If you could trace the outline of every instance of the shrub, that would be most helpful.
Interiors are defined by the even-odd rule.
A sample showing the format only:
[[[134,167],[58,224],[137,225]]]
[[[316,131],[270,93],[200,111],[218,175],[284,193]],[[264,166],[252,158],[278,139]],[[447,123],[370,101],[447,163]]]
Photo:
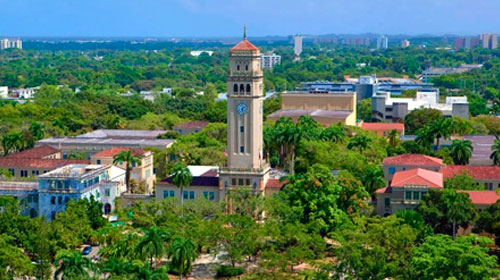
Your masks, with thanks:
[[[239,267],[235,267],[223,265],[221,265],[217,270],[216,278],[227,277],[232,277],[237,276],[243,274],[244,270],[243,268]]]

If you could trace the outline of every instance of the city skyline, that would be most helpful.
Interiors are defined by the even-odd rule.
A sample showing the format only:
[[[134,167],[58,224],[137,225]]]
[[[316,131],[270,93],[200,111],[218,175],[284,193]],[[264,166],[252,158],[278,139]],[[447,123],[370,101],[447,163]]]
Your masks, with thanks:
[[[241,26],[246,23],[249,27],[249,36],[264,36],[302,34],[350,34],[371,33],[392,35],[397,34],[415,35],[424,33],[436,35],[449,34],[466,35],[492,32],[499,33],[500,20],[495,14],[500,8],[500,2],[492,0],[483,0],[472,2],[463,0],[451,1],[441,1],[425,0],[417,2],[404,1],[404,6],[397,0],[376,1],[356,0],[352,1],[300,0],[266,2],[259,0],[240,2],[221,0],[208,1],[204,0],[125,0],[119,2],[115,0],[104,1],[90,0],[86,2],[54,0],[42,4],[34,0],[26,0],[14,1],[0,0],[0,4],[5,15],[0,26],[0,36],[99,37],[128,37],[138,36],[161,37],[237,37],[241,32]]]

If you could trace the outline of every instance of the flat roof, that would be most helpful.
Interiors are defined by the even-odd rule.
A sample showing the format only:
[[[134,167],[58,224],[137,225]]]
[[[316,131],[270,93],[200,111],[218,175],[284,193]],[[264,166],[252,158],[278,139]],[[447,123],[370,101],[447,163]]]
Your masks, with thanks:
[[[52,137],[50,138],[44,139],[37,141],[37,145],[48,145],[71,144],[80,144],[103,145],[118,146],[122,147],[124,146],[128,147],[132,146],[151,147],[167,147],[176,141],[173,139],[127,139],[105,138],[96,138],[74,137]]]
[[[337,118],[345,118],[354,112],[353,111],[341,110],[331,110],[311,109],[282,109],[269,115],[268,117],[278,117],[276,118],[285,117],[297,117],[303,115],[308,115],[312,117],[316,117]]]
[[[90,132],[75,137],[80,138],[143,138],[141,139],[148,138],[155,138],[162,134],[167,132],[164,130],[134,130],[112,129],[101,129]]]
[[[90,177],[95,175],[110,168],[112,165],[103,165],[81,164],[71,164],[54,170],[44,174],[40,175],[39,178],[77,178]]]

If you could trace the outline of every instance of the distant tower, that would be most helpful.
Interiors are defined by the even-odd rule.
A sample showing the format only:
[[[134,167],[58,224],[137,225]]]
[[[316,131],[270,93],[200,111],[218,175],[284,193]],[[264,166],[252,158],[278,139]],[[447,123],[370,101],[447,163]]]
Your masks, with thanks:
[[[263,159],[263,139],[262,135],[263,125],[263,72],[261,68],[261,55],[259,49],[246,39],[246,26],[244,30],[243,40],[230,50],[229,65],[229,73],[227,77],[227,142],[228,156],[227,167],[221,168],[220,179],[221,197],[225,196],[227,190],[241,186],[249,186],[255,194],[264,192],[266,183],[269,176],[269,167]]]
[[[302,51],[302,41],[303,37],[299,35],[295,35],[297,36],[294,36],[294,52],[296,57],[299,57],[301,55]]]
[[[388,37],[384,35],[377,37],[377,49],[387,49],[388,47]]]

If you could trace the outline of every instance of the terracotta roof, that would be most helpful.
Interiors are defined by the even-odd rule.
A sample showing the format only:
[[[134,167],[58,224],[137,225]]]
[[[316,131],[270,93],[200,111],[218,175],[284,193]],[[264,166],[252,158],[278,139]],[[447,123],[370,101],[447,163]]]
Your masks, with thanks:
[[[174,128],[173,129],[193,128],[197,128],[202,129],[206,127],[209,123],[210,122],[204,121],[188,121],[172,127]]]
[[[254,45],[246,39],[243,39],[243,40],[233,47],[231,48],[231,52],[234,51],[256,51],[260,49]]]
[[[278,179],[272,178],[268,179],[268,180],[266,184],[266,188],[277,188],[281,189],[287,182],[288,181],[281,181]]]
[[[430,188],[443,188],[443,176],[441,173],[419,168],[414,168],[416,169],[412,169],[404,171],[399,171],[395,173],[391,183],[391,187],[403,187],[406,185],[426,185]]]
[[[464,171],[468,175],[476,179],[483,179],[500,180],[500,166],[480,166],[458,165],[447,165],[442,169],[443,177],[446,178],[452,178],[455,174],[460,174]]]
[[[112,157],[117,154],[118,154],[123,151],[133,150],[132,151],[132,153],[135,155],[144,156],[147,152],[146,150],[140,149],[131,148],[125,147],[112,147],[112,148],[105,150],[102,151],[91,156],[94,158],[97,157]]]
[[[390,164],[395,165],[411,165],[416,166],[420,165],[425,166],[442,166],[443,164],[442,160],[438,158],[433,157],[421,154],[404,154],[385,158],[383,161],[384,165]]]
[[[462,191],[460,190],[456,192],[460,192],[467,193],[474,205],[490,205],[496,203],[500,198],[500,196],[494,191]]]
[[[59,150],[47,145],[43,145],[45,146],[36,147],[22,151],[17,153],[11,154],[6,157],[10,158],[40,158],[40,159],[53,154],[56,153],[60,152]]]
[[[364,122],[361,124],[361,128],[367,130],[371,131],[388,130],[394,130],[400,131],[404,130],[404,124],[400,123],[370,123]]]
[[[88,164],[91,162],[88,160],[82,160],[60,159],[47,159],[25,158],[13,158],[5,157],[0,159],[0,168],[42,168],[53,169],[64,166],[70,164]]]
[[[377,188],[376,193],[392,193],[392,191],[391,187],[385,187],[383,188],[378,189]]]

